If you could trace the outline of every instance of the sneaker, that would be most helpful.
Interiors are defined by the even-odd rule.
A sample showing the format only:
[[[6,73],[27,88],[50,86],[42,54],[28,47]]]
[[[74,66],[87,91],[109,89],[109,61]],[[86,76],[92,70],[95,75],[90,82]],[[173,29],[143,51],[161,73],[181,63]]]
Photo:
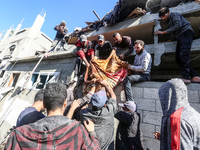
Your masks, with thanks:
[[[182,78],[182,81],[186,84],[190,84],[192,82],[190,80]]]
[[[198,76],[196,76],[192,78],[191,81],[193,83],[200,83],[200,77]]]

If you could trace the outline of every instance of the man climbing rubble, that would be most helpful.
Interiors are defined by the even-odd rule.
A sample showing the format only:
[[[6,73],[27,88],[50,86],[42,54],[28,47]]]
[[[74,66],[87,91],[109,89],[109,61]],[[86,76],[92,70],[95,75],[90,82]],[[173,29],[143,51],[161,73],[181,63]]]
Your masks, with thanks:
[[[176,60],[177,64],[181,67],[181,70],[182,80],[187,84],[191,82],[193,82],[200,83],[200,78],[198,74],[194,71],[190,64],[190,51],[194,36],[194,32],[190,24],[183,16],[178,13],[174,12],[170,12],[168,7],[163,7],[159,12],[159,17],[168,24],[168,29],[164,31],[156,31],[153,33],[157,35],[160,34],[164,34],[173,33],[175,36],[177,40],[176,53]],[[191,75],[191,80],[190,78]]]
[[[53,42],[50,49],[46,54],[45,52],[45,57],[47,57],[54,51],[56,47],[59,43],[60,42],[65,42],[66,38],[65,40],[68,30],[67,26],[66,28],[66,23],[67,22],[63,21],[62,22],[54,27],[54,30],[58,31],[57,32],[57,33]],[[63,45],[63,43],[60,44]]]

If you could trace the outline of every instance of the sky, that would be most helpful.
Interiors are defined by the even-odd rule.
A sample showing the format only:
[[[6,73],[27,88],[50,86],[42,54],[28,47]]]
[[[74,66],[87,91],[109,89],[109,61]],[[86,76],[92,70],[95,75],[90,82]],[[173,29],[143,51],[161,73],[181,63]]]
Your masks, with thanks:
[[[69,33],[73,31],[75,27],[85,27],[88,25],[84,22],[93,22],[98,20],[93,11],[94,9],[100,18],[105,17],[106,13],[113,9],[118,0],[0,0],[0,33],[5,34],[7,30],[11,27],[16,28],[19,23],[24,19],[22,25],[21,29],[28,28],[32,26],[38,14],[40,14],[42,10],[46,11],[45,21],[41,29],[41,31],[53,40],[57,32],[54,30],[55,25],[60,23],[62,20],[66,21],[66,25]]]

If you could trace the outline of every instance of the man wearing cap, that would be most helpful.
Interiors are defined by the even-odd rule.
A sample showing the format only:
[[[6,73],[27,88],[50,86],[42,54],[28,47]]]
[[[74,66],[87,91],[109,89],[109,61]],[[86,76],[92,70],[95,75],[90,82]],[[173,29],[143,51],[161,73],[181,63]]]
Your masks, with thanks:
[[[129,70],[133,71],[133,74],[129,76],[126,77],[123,82],[124,86],[124,89],[127,102],[128,101],[134,101],[133,96],[131,84],[138,82],[149,81],[150,79],[151,64],[152,62],[151,56],[148,52],[144,50],[144,47],[145,43],[141,40],[136,40],[135,43],[135,48],[136,54],[134,62],[134,64],[132,65],[129,64],[128,67]]]
[[[91,100],[92,109],[89,109],[89,108],[81,110],[82,116],[80,119],[83,121],[87,119],[89,119],[94,122],[95,126],[95,131],[99,140],[100,144],[102,150],[113,150],[114,148],[114,115],[117,108],[116,100],[116,96],[114,92],[113,93],[113,89],[108,86],[106,80],[105,82],[104,80],[100,82],[102,86],[103,86],[101,90],[97,92],[92,95]],[[109,94],[110,97],[107,101],[107,95],[105,89],[106,89]]]
[[[53,52],[56,46],[59,42],[60,41],[65,37],[68,31],[68,28],[66,27],[66,23],[67,22],[63,21],[62,22],[54,27],[54,30],[58,31],[57,32],[57,33],[53,42],[50,49],[46,54],[45,52],[45,57],[48,57],[50,54],[51,53]]]
[[[75,73],[74,78],[74,79],[72,80],[77,81],[78,77],[79,77],[82,70],[81,71],[82,67],[82,62],[84,61],[86,67],[89,67],[90,66],[89,61],[94,58],[94,50],[92,46],[92,42],[86,39],[88,38],[84,35],[81,35],[78,41],[75,43],[76,47],[76,52],[77,58],[76,56],[76,61],[74,69],[75,70],[74,75]]]
[[[117,113],[115,114],[115,118],[119,120],[118,129],[117,127],[116,144],[116,150],[129,150],[131,149],[142,150],[144,149],[143,142],[142,134],[140,128],[140,114],[136,112],[137,109],[134,101],[128,101],[125,103],[119,103],[119,106],[122,107],[123,110],[119,109]]]
[[[131,37],[127,36],[122,36],[118,33],[115,33],[113,36],[113,38],[115,42],[114,49],[117,53],[118,55],[119,51],[120,50],[124,48],[128,48],[128,50],[124,53],[119,56],[121,60],[122,59],[123,59],[132,53],[134,49],[133,48],[133,43],[131,39]]]
[[[104,36],[105,35],[99,35],[98,38],[98,43],[95,48],[95,57],[93,58],[98,59],[107,59],[110,55],[112,51],[112,53],[116,52],[114,51],[112,46],[110,42],[109,41],[105,41]]]

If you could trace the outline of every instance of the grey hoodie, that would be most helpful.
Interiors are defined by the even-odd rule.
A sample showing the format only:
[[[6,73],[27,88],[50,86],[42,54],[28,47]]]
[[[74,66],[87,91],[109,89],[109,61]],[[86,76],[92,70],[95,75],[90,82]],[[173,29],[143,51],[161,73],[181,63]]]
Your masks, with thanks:
[[[171,150],[173,146],[172,146],[173,141],[177,147],[174,149],[179,150],[179,149],[184,150],[200,150],[200,114],[191,107],[188,101],[187,88],[183,81],[180,79],[173,79],[163,84],[159,90],[159,96],[163,113],[162,121],[161,126],[161,138],[160,149],[163,150]],[[181,112],[180,117],[180,118],[176,117],[172,117],[177,111]],[[180,128],[180,133],[178,133],[178,130],[174,130],[173,131],[174,127],[176,127]],[[175,120],[181,123],[177,123],[173,124],[172,119]],[[172,139],[178,136],[177,141],[176,141]],[[180,119],[179,121],[177,120]]]

